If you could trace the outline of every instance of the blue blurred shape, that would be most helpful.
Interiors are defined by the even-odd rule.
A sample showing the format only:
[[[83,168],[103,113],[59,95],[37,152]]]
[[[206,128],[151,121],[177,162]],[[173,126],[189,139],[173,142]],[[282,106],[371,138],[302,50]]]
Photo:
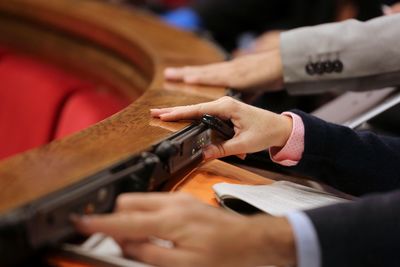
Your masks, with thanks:
[[[201,22],[200,18],[196,13],[195,11],[190,8],[184,7],[186,8],[180,8],[173,11],[168,12],[160,17],[167,23],[173,26],[180,28],[184,30],[192,31],[196,31],[201,29]]]

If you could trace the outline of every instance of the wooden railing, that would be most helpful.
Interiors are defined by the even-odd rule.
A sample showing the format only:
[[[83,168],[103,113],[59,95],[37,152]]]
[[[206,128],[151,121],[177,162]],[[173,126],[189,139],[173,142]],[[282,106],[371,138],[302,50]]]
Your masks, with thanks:
[[[54,63],[77,74],[106,84],[110,87],[123,93],[129,99],[136,99],[130,106],[109,118],[85,130],[66,138],[15,156],[0,162],[0,215],[68,186],[81,181],[90,175],[130,156],[137,154],[171,135],[171,131],[179,131],[188,123],[164,123],[150,118],[149,108],[191,104],[218,98],[226,93],[224,88],[206,88],[168,83],[163,78],[163,69],[167,66],[177,66],[208,63],[223,60],[223,54],[218,48],[190,33],[185,33],[167,26],[148,14],[99,1],[89,0],[8,0],[0,2],[0,42]]]

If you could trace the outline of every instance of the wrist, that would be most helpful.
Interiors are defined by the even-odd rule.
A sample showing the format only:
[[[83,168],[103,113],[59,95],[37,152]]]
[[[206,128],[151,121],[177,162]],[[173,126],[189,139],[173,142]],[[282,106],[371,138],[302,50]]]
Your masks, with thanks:
[[[271,68],[272,72],[270,77],[274,77],[273,81],[274,81],[271,85],[271,90],[268,91],[275,91],[283,89],[284,85],[283,70],[283,64],[280,49],[279,45],[278,48],[271,51],[273,59],[273,64],[274,68]]]
[[[274,143],[273,147],[284,147],[290,137],[293,130],[293,121],[292,117],[281,114],[282,115],[277,115],[276,140],[275,145]]]
[[[258,230],[253,232],[256,234],[255,241],[256,239],[256,250],[262,258],[260,260],[260,264],[283,266],[295,266],[297,262],[295,242],[295,237],[291,226],[288,220],[283,217],[273,217],[262,215],[251,217],[253,224],[253,228]]]
[[[256,55],[259,59],[259,66],[265,66],[263,73],[263,81],[260,85],[255,87],[262,90],[262,91],[271,92],[282,90],[284,88],[283,65],[281,54],[279,46],[278,48],[261,53]],[[265,62],[268,62],[268,65],[265,65]]]

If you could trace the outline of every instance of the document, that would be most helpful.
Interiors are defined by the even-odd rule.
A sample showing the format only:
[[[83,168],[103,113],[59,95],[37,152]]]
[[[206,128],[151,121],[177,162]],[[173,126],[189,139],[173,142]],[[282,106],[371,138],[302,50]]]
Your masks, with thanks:
[[[213,189],[219,202],[225,207],[240,213],[253,213],[258,211],[262,211],[274,216],[281,216],[293,211],[310,209],[343,202],[350,201],[319,190],[286,181],[279,181],[269,185],[242,185],[223,183],[214,184]]]
[[[118,267],[150,267],[152,266],[129,259],[123,257],[121,249],[118,245],[112,238],[99,233],[93,235],[80,245],[64,244],[62,248],[65,251],[77,255],[81,255],[83,262],[85,258],[90,261],[94,260],[103,263],[107,266]]]

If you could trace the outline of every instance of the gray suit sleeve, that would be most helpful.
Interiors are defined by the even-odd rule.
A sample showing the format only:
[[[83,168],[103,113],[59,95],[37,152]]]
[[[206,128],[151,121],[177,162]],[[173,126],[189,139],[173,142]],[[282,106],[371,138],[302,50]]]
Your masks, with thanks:
[[[304,94],[326,92],[326,91],[367,90],[400,85],[400,14],[381,17],[365,22],[350,20],[344,22],[327,24],[311,27],[305,27],[281,33],[281,53],[284,70],[284,79],[287,90],[292,94]],[[344,67],[341,73],[337,72],[309,75],[306,70],[306,66],[310,63],[331,61],[339,59]]]

